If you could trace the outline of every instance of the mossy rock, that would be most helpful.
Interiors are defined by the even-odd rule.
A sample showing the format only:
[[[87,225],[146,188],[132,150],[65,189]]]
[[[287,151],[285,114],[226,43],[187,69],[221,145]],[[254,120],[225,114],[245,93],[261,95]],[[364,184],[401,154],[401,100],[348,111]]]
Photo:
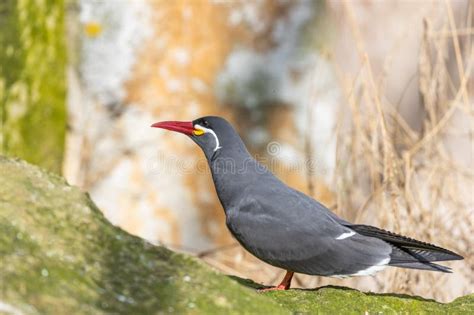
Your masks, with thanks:
[[[257,293],[254,288],[258,285],[250,281],[223,275],[190,256],[175,253],[163,247],[153,245],[110,224],[85,193],[67,184],[63,178],[44,171],[23,161],[0,157],[0,282],[0,314],[163,314],[167,313],[188,314],[284,314],[307,313],[332,314],[337,313],[358,314],[433,313],[465,314],[474,311],[474,295],[462,297],[449,304],[443,304],[416,297],[365,293],[346,288],[326,287],[313,290],[293,290],[282,292]]]
[[[65,9],[64,0],[0,0],[0,7],[0,153],[12,156],[16,156],[59,173],[62,165],[66,127],[66,56],[64,19]]]

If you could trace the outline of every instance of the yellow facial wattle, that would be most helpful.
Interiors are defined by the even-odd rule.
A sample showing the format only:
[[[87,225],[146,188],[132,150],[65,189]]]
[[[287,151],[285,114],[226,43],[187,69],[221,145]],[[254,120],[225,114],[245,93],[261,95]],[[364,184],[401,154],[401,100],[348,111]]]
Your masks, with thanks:
[[[193,132],[194,135],[196,136],[200,136],[204,134],[205,132],[202,130],[198,129],[194,129]]]

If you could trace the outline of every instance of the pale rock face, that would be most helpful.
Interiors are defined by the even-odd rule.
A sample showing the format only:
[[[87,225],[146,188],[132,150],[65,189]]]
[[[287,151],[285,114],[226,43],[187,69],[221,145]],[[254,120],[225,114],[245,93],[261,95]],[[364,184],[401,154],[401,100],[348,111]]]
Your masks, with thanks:
[[[126,94],[124,84],[131,74],[136,57],[137,51],[141,46],[144,40],[150,36],[153,30],[150,25],[150,12],[147,3],[142,1],[105,1],[79,0],[80,12],[79,19],[84,31],[82,42],[80,69],[82,78],[88,92],[92,94],[105,104],[121,102]]]

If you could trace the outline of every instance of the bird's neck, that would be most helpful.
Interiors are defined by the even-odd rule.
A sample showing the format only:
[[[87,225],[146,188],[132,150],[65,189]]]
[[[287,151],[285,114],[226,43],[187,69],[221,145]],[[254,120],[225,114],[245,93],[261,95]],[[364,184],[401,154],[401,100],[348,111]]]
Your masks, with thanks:
[[[217,194],[225,211],[234,206],[241,198],[243,189],[257,180],[259,172],[264,172],[266,171],[248,152],[245,147],[241,148],[235,148],[232,150],[221,149],[222,151],[216,153],[212,159],[208,159],[209,165]]]

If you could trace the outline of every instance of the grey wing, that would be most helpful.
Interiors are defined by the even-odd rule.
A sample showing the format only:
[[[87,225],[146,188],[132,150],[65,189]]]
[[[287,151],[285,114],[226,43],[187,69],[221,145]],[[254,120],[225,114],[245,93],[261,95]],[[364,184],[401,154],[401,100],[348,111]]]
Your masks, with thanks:
[[[272,265],[300,273],[328,276],[339,275],[353,275],[367,270],[376,271],[379,266],[386,265],[390,260],[391,246],[375,238],[363,236],[337,222],[332,216],[327,214],[328,210],[314,200],[296,191],[272,187],[271,189],[260,189],[257,195],[248,194],[239,207],[239,211],[229,211],[227,221],[228,227],[240,243],[255,256]]]

